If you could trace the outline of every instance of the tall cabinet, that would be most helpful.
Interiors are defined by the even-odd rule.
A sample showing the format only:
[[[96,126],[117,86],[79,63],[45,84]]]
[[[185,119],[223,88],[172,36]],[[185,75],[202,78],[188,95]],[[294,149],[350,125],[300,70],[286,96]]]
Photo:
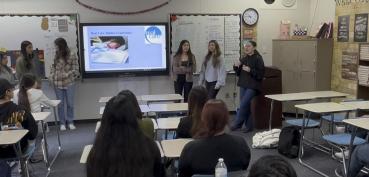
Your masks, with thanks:
[[[333,50],[333,39],[326,39],[284,40],[277,39],[273,41],[273,54],[272,59],[273,65],[279,68],[282,72],[282,93],[288,93],[310,91],[327,90],[331,90],[331,74]],[[284,111],[291,112],[291,106],[284,106]]]

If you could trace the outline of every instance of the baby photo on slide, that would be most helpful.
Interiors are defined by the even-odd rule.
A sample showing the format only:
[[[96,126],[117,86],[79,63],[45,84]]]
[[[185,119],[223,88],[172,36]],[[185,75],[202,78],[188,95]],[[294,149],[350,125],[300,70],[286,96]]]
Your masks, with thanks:
[[[91,62],[96,63],[117,64],[123,64],[128,63],[128,59],[129,55],[128,50],[128,37],[126,36],[96,36],[90,38],[91,56]]]

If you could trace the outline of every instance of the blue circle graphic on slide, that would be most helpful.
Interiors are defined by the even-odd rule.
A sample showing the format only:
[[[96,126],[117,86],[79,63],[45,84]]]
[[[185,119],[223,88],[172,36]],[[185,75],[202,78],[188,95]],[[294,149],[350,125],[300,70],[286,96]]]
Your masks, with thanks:
[[[154,26],[150,26],[152,27],[147,28],[145,33],[145,37],[148,42],[153,43],[160,43],[160,40],[162,36],[162,32],[161,31],[158,27]]]

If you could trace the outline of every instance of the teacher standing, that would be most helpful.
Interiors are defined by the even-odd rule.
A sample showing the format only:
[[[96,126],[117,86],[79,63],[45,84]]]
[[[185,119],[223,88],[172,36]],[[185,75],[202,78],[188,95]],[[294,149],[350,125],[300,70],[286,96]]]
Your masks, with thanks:
[[[244,45],[244,50],[245,56],[239,61],[236,62],[233,68],[239,78],[237,84],[240,88],[240,107],[235,120],[231,128],[233,130],[235,130],[242,127],[243,122],[246,128],[244,132],[249,132],[253,130],[253,122],[251,116],[251,102],[254,96],[255,96],[261,92],[262,81],[264,76],[264,63],[262,57],[256,49],[256,42],[252,41],[247,41]]]
[[[221,87],[225,85],[226,75],[226,71],[224,61],[222,57],[221,58],[221,53],[219,45],[217,41],[215,40],[211,40],[208,44],[208,52],[202,65],[199,78],[199,85],[203,85],[204,81],[205,83],[206,88],[208,91],[208,97],[211,99],[215,99]]]

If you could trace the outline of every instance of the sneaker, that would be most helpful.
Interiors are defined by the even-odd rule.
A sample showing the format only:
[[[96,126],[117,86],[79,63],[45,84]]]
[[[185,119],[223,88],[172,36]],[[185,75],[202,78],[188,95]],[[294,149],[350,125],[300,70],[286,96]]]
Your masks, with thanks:
[[[76,128],[73,123],[69,123],[71,124],[68,124],[69,129],[71,130],[75,130]]]
[[[342,152],[339,152],[335,153],[335,156],[338,158],[342,159],[343,157],[343,156]],[[349,154],[349,150],[346,150],[344,151],[345,159],[348,159]]]
[[[65,125],[60,125],[60,129],[61,131],[65,131],[66,129]]]
[[[336,168],[335,171],[336,176],[339,177],[344,177],[344,173],[342,168]]]

